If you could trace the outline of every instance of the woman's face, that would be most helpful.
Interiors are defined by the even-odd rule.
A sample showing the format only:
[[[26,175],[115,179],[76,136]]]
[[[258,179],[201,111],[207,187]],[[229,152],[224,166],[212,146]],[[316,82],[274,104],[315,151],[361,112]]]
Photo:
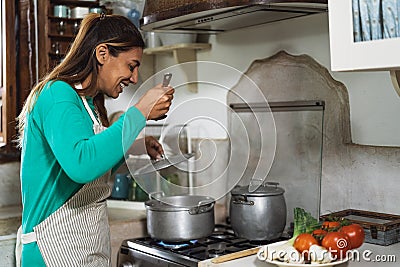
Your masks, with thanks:
[[[113,57],[108,51],[104,54],[100,55],[101,60],[99,60],[101,63],[98,73],[98,82],[97,80],[98,91],[103,93],[106,95],[115,99],[122,93],[125,87],[131,83],[136,84],[138,80],[138,70],[142,57],[143,49],[138,47],[125,52],[120,53],[117,57]]]

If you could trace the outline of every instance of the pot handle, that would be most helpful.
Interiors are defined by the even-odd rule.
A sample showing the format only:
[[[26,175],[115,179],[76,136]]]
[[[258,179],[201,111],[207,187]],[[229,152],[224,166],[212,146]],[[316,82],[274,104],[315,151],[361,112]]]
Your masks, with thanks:
[[[273,186],[278,187],[279,183],[277,182],[268,182],[270,181],[266,182],[262,185],[267,186]]]
[[[211,202],[208,200],[201,200],[196,207],[194,207],[189,210],[189,214],[194,215],[208,212],[213,209],[215,201]],[[208,205],[209,204],[211,205]]]
[[[164,192],[160,191],[156,192],[153,192],[149,193],[149,199],[156,199],[157,201],[157,196],[158,198],[163,197],[165,196]]]
[[[232,197],[232,202],[233,204],[242,205],[254,205],[254,201],[249,201],[246,196],[242,196],[242,195],[240,196],[236,196]]]

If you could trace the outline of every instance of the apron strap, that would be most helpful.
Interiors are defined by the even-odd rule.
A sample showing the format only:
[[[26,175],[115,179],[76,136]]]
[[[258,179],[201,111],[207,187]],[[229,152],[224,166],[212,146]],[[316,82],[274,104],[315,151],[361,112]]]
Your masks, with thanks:
[[[31,233],[21,234],[21,243],[23,244],[27,244],[32,243],[37,241],[36,233],[34,232],[29,232]]]
[[[96,118],[93,113],[93,112],[89,106],[87,101],[85,97],[83,96],[81,96],[83,103],[85,107],[85,108],[90,116],[95,126],[96,125],[100,125],[99,121]]]
[[[20,267],[21,265],[21,260],[22,246],[21,239],[22,229],[22,225],[18,228],[17,235],[15,250],[15,257],[16,267]]]

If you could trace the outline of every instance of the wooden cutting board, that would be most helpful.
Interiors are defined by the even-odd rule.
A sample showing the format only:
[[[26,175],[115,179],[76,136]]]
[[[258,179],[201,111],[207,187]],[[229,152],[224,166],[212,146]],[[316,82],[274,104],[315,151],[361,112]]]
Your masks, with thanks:
[[[210,261],[215,264],[226,262],[240,258],[245,257],[256,254],[259,251],[260,247],[256,247],[254,248],[249,249],[245,250],[236,252],[218,257]]]

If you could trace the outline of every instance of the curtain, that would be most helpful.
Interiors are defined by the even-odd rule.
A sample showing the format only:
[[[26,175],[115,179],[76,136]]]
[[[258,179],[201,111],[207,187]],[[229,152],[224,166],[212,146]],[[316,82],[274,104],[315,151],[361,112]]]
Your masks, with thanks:
[[[364,41],[368,41],[389,38],[400,37],[399,17],[400,11],[400,0],[352,0],[353,26],[354,42]]]

